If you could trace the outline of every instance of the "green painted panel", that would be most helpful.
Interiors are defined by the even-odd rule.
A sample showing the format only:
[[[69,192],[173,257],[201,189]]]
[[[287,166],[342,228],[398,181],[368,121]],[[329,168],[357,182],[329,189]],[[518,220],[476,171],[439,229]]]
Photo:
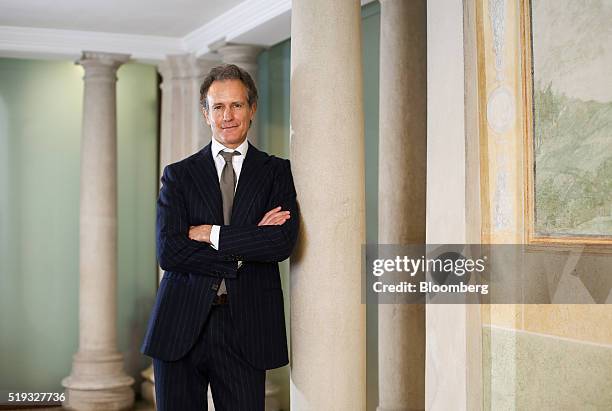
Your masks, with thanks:
[[[259,145],[264,151],[282,158],[289,158],[289,129],[290,107],[289,103],[290,87],[290,50],[291,44],[290,40],[286,40],[261,53],[258,57],[258,91],[260,96],[258,112],[259,138]],[[275,370],[268,371],[267,375],[270,380],[280,387],[280,393],[277,397],[283,410],[288,410],[290,401],[289,396],[289,365]],[[290,316],[289,285],[289,265],[286,261],[280,264],[281,279],[285,297],[285,312],[286,324],[288,331],[290,326],[289,320]]]
[[[484,410],[523,410],[527,411],[562,410],[612,410],[612,346],[597,344],[557,337],[500,328],[483,327],[483,372]]]
[[[150,362],[147,358],[141,355],[139,350],[153,303],[157,286],[157,265],[155,251],[156,202],[158,191],[158,97],[157,74],[154,66],[139,64],[128,64],[119,69],[117,94],[118,114],[118,197],[119,204],[118,215],[118,308],[119,314],[118,325],[119,329],[118,338],[119,348],[124,355],[127,372],[136,377]]]
[[[366,226],[366,243],[375,245],[378,241],[378,172],[379,150],[379,71],[380,25],[380,6],[378,2],[373,2],[362,8],[362,50],[365,132]],[[375,411],[378,404],[378,305],[367,305],[366,311],[366,410]]]

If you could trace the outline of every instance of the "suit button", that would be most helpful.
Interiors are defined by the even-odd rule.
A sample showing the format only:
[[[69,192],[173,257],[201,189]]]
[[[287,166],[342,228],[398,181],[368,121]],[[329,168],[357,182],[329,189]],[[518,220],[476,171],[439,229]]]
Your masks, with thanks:
[[[216,283],[212,285],[211,288],[212,290],[217,291],[219,287],[219,284],[216,284]]]

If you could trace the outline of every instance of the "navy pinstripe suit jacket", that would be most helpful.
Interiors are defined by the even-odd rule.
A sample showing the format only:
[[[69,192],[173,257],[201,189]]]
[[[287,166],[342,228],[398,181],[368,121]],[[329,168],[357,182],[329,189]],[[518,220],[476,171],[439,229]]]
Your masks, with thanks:
[[[299,220],[295,190],[289,161],[270,156],[250,145],[243,164],[235,196],[230,226],[223,226],[222,201],[217,174],[209,144],[196,154],[166,167],[163,174],[157,209],[157,253],[159,264],[165,272],[158,291],[141,351],[148,356],[167,361],[174,361],[185,355],[193,345],[201,332],[222,278],[225,278],[232,317],[245,359],[258,369],[276,368],[288,363],[284,310],[278,263],[289,257],[297,239]],[[212,224],[220,225],[219,252],[207,244],[188,239],[189,225]],[[291,218],[280,226],[256,226],[264,214],[277,205],[291,212]],[[237,269],[239,260],[244,263]]]

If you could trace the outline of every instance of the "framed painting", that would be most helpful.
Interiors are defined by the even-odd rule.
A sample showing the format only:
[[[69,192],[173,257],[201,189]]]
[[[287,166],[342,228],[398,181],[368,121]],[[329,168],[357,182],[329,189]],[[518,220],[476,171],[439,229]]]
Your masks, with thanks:
[[[612,23],[612,0],[522,0],[522,67],[524,91],[527,180],[526,222],[528,243],[575,243],[612,245]]]

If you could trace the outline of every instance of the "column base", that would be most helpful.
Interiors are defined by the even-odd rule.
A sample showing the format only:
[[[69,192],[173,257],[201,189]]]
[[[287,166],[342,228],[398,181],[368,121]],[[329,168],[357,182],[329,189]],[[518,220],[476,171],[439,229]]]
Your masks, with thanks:
[[[268,379],[266,377],[265,386],[265,411],[280,411],[280,405],[277,396],[280,392],[280,387],[273,383]]]
[[[62,406],[68,410],[89,411],[117,411],[131,409],[134,405],[134,393],[131,387],[135,380],[123,372],[123,360],[121,355],[117,353],[79,352],[74,356],[73,367],[71,375],[63,379],[62,384],[65,388],[66,398]]]
[[[141,385],[141,395],[144,401],[155,406],[156,403],[155,394],[154,377],[153,366],[149,366],[148,368],[141,372],[141,376],[145,379],[144,380]]]
[[[66,400],[62,405],[65,409],[79,411],[114,411],[131,410],[134,406],[134,391],[129,387],[100,390],[78,390],[69,388],[65,390],[66,396]]]

